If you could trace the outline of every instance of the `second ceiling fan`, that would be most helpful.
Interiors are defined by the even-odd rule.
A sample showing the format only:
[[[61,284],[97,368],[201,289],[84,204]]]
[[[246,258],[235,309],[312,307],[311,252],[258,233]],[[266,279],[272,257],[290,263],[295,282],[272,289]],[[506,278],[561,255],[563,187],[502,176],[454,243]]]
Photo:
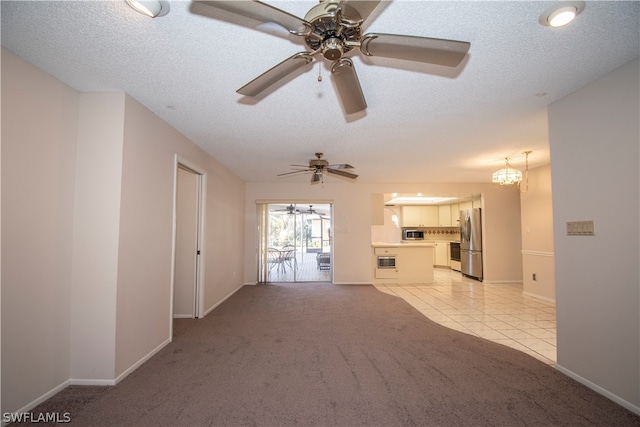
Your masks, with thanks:
[[[275,23],[287,29],[290,33],[303,38],[309,50],[297,53],[281,62],[237,90],[241,94],[247,96],[256,96],[297,69],[312,62],[317,54],[332,62],[331,72],[346,114],[351,114],[363,111],[367,106],[353,63],[346,55],[356,47],[366,56],[377,56],[455,67],[462,61],[469,49],[471,43],[460,41],[404,35],[374,33],[362,34],[362,24],[378,5],[380,0],[365,1],[361,0],[322,0],[308,11],[304,19],[260,1],[209,1],[193,0],[197,3],[231,12],[263,22]]]
[[[305,173],[311,172],[311,183],[315,184],[320,182],[324,182],[324,173],[332,174],[351,179],[356,179],[359,175],[347,171],[344,169],[354,169],[354,167],[349,164],[331,164],[326,160],[322,158],[324,154],[320,152],[315,153],[316,158],[309,160],[309,165],[290,165],[295,168],[292,172],[289,172],[278,174],[278,176],[282,176]]]

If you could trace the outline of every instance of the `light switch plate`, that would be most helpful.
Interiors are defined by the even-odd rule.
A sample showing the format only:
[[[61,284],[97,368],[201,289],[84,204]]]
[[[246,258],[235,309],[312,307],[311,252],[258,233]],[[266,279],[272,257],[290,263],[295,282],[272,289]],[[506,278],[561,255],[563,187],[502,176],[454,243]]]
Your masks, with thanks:
[[[567,235],[572,236],[591,236],[595,235],[595,231],[594,220],[588,221],[569,221],[566,223],[567,231]]]

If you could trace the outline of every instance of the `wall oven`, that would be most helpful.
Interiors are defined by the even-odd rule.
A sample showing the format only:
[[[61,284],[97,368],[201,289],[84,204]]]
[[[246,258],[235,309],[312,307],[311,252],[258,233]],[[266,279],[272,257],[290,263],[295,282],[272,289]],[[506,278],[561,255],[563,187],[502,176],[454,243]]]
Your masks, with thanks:
[[[396,259],[395,255],[386,255],[384,256],[378,256],[377,259],[377,268],[380,269],[395,269],[396,267]]]

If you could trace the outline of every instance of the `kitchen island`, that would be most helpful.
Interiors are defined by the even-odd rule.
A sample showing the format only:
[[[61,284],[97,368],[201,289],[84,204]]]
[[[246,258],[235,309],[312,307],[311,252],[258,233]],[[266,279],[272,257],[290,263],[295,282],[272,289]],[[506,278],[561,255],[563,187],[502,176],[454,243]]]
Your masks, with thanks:
[[[372,242],[372,257],[373,279],[373,283],[385,283],[389,284],[398,283],[433,283],[434,278],[433,269],[434,250],[435,246],[433,243],[394,243]]]

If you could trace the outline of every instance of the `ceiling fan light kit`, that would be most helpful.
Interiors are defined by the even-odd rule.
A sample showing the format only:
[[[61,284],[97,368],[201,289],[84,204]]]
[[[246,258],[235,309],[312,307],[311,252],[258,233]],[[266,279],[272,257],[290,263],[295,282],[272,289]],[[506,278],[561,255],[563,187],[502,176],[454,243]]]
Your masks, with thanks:
[[[128,5],[132,8],[138,12],[148,16],[152,18],[160,17],[166,15],[169,11],[170,7],[168,2],[164,0],[125,0]]]
[[[263,73],[241,88],[237,92],[246,96],[256,96],[297,69],[313,61],[317,55],[334,62],[330,67],[337,91],[346,114],[352,114],[365,110],[367,105],[352,61],[344,56],[357,47],[364,56],[375,56],[455,67],[461,63],[469,49],[470,43],[461,41],[393,34],[362,34],[362,25],[380,2],[380,0],[322,0],[308,11],[304,20],[260,1],[207,1],[195,0],[193,2],[221,9],[266,23],[275,23],[287,29],[291,34],[303,37],[308,50],[292,56]]]
[[[542,25],[557,28],[565,26],[571,22],[581,13],[585,6],[585,1],[568,1],[559,3],[545,10],[540,16],[539,21]]]

